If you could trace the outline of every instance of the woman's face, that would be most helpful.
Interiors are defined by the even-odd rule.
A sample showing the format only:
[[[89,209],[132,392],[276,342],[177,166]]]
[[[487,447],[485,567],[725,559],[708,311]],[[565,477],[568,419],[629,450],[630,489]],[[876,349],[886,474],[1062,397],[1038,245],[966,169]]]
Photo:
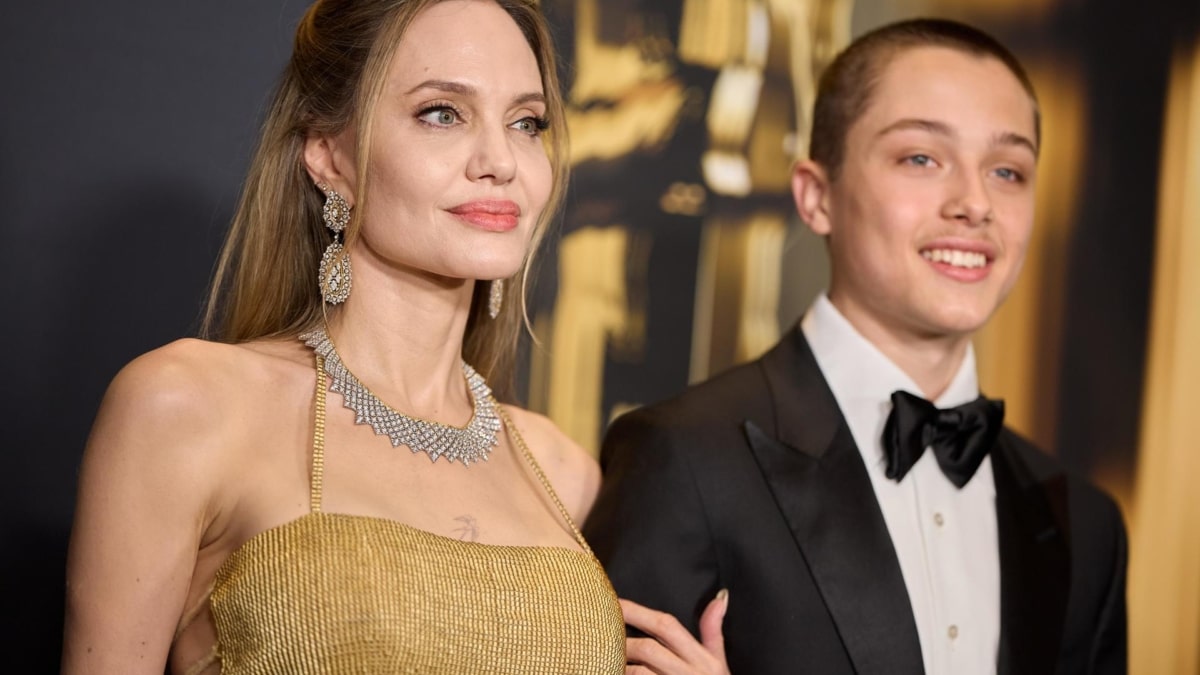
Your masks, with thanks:
[[[453,280],[505,278],[518,271],[552,186],[552,169],[540,135],[545,127],[546,104],[537,59],[516,23],[498,5],[486,0],[446,0],[417,14],[394,52],[375,112],[368,169],[369,195],[360,236],[351,251],[358,279],[362,265]],[[331,157],[354,197],[353,131],[331,140]]]

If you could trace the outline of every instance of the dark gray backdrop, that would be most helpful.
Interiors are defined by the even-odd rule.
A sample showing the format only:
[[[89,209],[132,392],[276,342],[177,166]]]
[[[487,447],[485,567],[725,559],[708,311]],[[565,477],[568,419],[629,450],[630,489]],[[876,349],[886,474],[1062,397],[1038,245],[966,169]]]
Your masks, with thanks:
[[[142,352],[194,331],[217,248],[232,213],[266,100],[290,49],[291,33],[307,2],[300,0],[209,1],[127,0],[118,3],[51,0],[5,4],[0,20],[0,227],[6,253],[0,271],[5,306],[0,352],[4,370],[0,503],[3,530],[0,534],[0,642],[6,643],[0,669],[6,672],[55,672],[60,642],[66,541],[73,507],[76,468],[90,424],[108,381],[123,364]]]

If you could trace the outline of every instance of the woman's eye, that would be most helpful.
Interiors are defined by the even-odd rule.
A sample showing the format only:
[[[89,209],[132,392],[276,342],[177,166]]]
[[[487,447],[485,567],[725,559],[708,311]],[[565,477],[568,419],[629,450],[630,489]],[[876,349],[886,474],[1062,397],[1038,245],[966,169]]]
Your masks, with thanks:
[[[934,164],[934,160],[930,156],[922,154],[916,154],[904,158],[905,163],[915,166],[924,167],[931,166]]]
[[[418,119],[430,124],[437,126],[450,126],[459,121],[459,116],[457,112],[451,108],[447,107],[437,107],[425,110],[418,115]]]
[[[545,119],[540,117],[530,116],[521,119],[511,125],[511,127],[528,135],[532,136],[536,136],[546,129],[548,125]]]

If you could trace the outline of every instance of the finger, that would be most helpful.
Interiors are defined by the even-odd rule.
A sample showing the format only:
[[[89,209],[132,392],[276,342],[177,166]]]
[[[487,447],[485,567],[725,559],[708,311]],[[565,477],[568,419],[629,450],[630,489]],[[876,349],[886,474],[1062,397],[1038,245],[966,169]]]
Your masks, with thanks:
[[[725,653],[723,633],[722,628],[728,605],[729,594],[727,589],[721,589],[716,596],[706,607],[699,620],[699,628],[702,644],[716,659],[723,663],[725,662]]]
[[[636,664],[634,665],[627,665],[625,669],[625,675],[663,675],[643,665]]]
[[[632,601],[620,599],[626,623],[654,637],[684,662],[697,666],[712,666],[714,661],[712,654],[670,614],[650,609]]]
[[[653,638],[626,638],[626,656],[627,662],[644,667],[646,671],[662,675],[680,674],[688,672],[687,664],[668,648]]]

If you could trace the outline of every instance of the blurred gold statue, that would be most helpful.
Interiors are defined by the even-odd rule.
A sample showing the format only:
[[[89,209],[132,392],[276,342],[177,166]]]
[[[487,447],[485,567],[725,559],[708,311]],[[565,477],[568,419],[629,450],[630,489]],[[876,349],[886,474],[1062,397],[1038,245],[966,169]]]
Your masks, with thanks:
[[[758,355],[777,339],[781,254],[792,211],[788,188],[790,164],[806,146],[816,75],[849,38],[851,0],[685,0],[663,4],[630,0],[546,2],[546,11],[561,28],[573,22],[574,32],[560,36],[560,47],[574,65],[567,104],[574,180],[567,206],[554,309],[544,308],[537,321],[547,339],[546,350],[535,352],[530,405],[544,410],[580,444],[595,449],[606,418],[644,397],[668,395],[686,383]],[[635,391],[605,386],[605,370],[623,365],[647,371]],[[649,283],[658,274],[672,280],[667,285]],[[649,303],[656,305],[654,316],[645,315]],[[695,286],[678,280],[685,274]]]

